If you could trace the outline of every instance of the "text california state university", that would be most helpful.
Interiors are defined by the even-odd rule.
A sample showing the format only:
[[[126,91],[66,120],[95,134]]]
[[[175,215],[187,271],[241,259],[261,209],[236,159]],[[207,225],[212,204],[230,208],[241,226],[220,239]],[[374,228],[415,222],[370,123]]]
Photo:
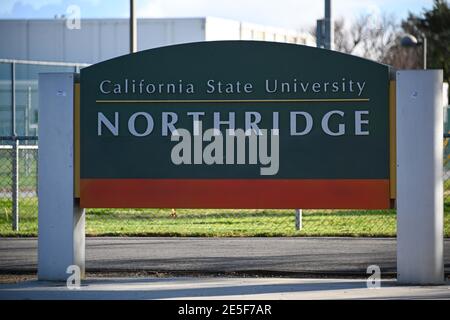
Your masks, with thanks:
[[[195,93],[218,94],[251,94],[255,92],[256,84],[251,82],[235,81],[226,81],[210,79],[199,85],[181,80],[170,82],[157,82],[144,79],[137,80],[126,78],[119,82],[115,82],[107,79],[103,80],[99,83],[99,92],[106,95],[134,94],[143,95],[197,94]],[[339,80],[320,81],[302,81],[295,78],[287,80],[267,79],[257,85],[261,85],[265,93],[272,94],[302,94],[353,93],[360,97],[363,93],[366,86],[366,81],[357,81],[343,77]]]

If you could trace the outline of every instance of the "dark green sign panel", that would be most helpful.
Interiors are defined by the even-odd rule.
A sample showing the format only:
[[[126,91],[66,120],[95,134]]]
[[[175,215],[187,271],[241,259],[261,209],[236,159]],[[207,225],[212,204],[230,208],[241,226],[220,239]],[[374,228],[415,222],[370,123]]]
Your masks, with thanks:
[[[81,70],[81,202],[86,207],[295,207],[387,207],[389,200],[389,110],[388,102],[389,74],[388,66],[341,53],[297,45],[250,41],[223,41],[194,43],[159,48],[119,57]],[[237,139],[232,147],[227,148],[228,130],[244,131],[245,146],[239,150]],[[250,139],[245,133],[254,135],[256,147],[252,149]],[[208,128],[220,130],[215,135],[207,137]],[[279,190],[278,199],[273,199],[274,189]],[[178,139],[174,139],[173,133],[179,133]],[[182,131],[190,136],[179,135]]]

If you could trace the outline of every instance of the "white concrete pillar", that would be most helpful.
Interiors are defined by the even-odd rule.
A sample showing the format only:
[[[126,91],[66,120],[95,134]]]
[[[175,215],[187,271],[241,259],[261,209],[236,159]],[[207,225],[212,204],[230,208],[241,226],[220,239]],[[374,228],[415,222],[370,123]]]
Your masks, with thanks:
[[[442,91],[443,74],[441,70],[410,70],[397,72],[397,169],[397,281],[404,284],[438,284],[444,282],[443,239],[443,124]]]
[[[66,271],[69,265],[79,265],[83,277],[85,266],[85,217],[84,210],[79,208],[74,201],[74,161],[73,157],[74,147],[74,73],[49,73],[39,75],[39,136],[38,187],[39,193],[38,222],[38,280],[58,280],[65,281],[69,275]]]

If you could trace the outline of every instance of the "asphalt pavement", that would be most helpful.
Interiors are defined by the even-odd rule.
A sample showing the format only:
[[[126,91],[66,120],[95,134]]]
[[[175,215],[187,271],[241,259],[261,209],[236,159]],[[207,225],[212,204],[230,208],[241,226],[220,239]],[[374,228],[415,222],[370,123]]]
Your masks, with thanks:
[[[178,238],[161,237],[135,238],[87,238],[86,255],[86,272],[130,272],[141,271],[171,273],[178,275],[206,274],[277,275],[295,276],[300,275],[325,276],[340,276],[344,275],[364,277],[369,265],[377,265],[381,268],[382,276],[395,276],[396,266],[396,240],[392,238],[331,238],[327,237],[315,238]],[[33,238],[0,238],[0,273],[32,273],[37,271],[37,240]],[[444,244],[445,264],[446,273],[450,274],[450,239],[446,239]]]

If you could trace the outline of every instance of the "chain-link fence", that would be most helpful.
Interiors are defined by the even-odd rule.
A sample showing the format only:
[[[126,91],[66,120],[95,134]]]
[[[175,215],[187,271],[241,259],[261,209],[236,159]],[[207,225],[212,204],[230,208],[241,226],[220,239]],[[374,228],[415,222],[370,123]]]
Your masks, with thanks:
[[[0,221],[0,235],[37,235],[37,206],[38,202],[37,189],[37,178],[38,148],[35,137],[29,137],[10,140],[0,140],[0,212],[1,216]]]
[[[86,231],[87,235],[154,236],[378,236],[396,236],[396,215],[395,210],[306,210],[299,211],[293,210],[184,209],[88,209],[86,215]],[[0,140],[0,236],[37,236],[37,205],[38,201],[37,178],[37,159],[38,149],[35,141],[22,140]],[[445,236],[450,237],[450,146],[448,146],[448,139],[444,139],[445,149],[444,171],[445,175]],[[14,226],[20,230],[15,231]]]

